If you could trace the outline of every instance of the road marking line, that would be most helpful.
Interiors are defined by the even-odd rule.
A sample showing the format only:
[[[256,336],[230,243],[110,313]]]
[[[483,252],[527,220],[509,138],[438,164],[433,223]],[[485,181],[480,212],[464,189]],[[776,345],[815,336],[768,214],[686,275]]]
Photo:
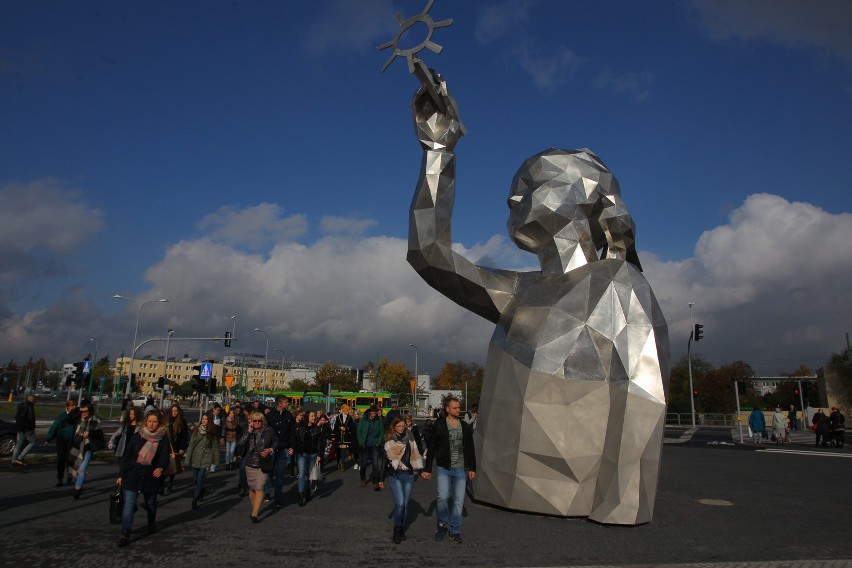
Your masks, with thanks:
[[[831,457],[852,458],[852,454],[842,454],[822,452],[802,450],[794,450],[778,449],[769,448],[765,449],[760,449],[755,451],[759,452],[778,453],[783,453],[805,455],[824,456]]]

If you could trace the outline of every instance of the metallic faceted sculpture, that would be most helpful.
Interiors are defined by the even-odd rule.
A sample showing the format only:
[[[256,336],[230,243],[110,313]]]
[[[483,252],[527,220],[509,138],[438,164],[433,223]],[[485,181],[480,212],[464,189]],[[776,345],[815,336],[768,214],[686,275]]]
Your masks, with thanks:
[[[455,186],[455,145],[463,134],[456,104],[436,74],[440,103],[425,85],[415,97],[413,105],[416,132],[424,151],[420,177],[410,210],[408,261],[426,282],[452,300],[496,324],[489,348],[475,440],[478,467],[473,492],[476,500],[514,510],[565,516],[584,516],[601,523],[627,525],[649,522],[652,518],[660,464],[669,364],[668,329],[659,306],[641,270],[635,248],[633,221],[621,199],[618,182],[601,160],[589,150],[549,150],[527,159],[516,174],[508,200],[510,237],[520,248],[538,255],[542,271],[518,272],[478,266],[452,250],[451,225]]]

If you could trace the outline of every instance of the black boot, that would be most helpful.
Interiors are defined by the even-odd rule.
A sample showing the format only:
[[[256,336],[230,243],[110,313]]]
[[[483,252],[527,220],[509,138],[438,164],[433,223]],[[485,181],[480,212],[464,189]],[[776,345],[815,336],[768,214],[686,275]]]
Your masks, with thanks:
[[[119,547],[123,547],[128,545],[129,543],[130,537],[130,533],[128,532],[122,532],[118,544]]]
[[[197,509],[198,507],[198,502],[195,498],[194,500],[193,498],[191,506],[193,510]]]
[[[400,527],[400,537],[402,541],[406,541],[407,540],[406,535],[405,536],[406,527]]]
[[[148,526],[147,531],[148,535],[156,533],[156,525],[154,520],[149,519],[148,522]]]
[[[300,494],[298,505],[301,507],[305,506],[307,501],[304,493],[302,493],[303,494]]]
[[[402,541],[402,532],[400,528],[398,527],[394,527],[392,541],[393,539],[394,544],[400,544]]]

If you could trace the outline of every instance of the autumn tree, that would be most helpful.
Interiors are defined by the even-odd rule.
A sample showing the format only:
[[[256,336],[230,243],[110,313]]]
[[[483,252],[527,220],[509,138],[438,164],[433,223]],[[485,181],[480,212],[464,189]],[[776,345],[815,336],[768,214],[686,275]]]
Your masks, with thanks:
[[[847,353],[833,353],[827,366],[829,371],[835,373],[838,379],[836,383],[839,405],[848,409],[852,406],[852,357]],[[811,392],[814,393],[817,389],[812,387]]]
[[[320,390],[325,390],[325,385],[330,383],[333,390],[346,391],[352,391],[357,388],[356,381],[356,377],[353,373],[353,370],[327,361],[316,374],[316,382]]]
[[[736,395],[734,391],[737,386],[736,381],[746,381],[746,395],[740,399],[741,404],[756,399],[756,394],[752,386],[752,380],[757,376],[752,367],[745,361],[736,361],[708,371],[705,375],[699,389],[699,394],[696,410],[707,413],[729,413],[736,412]]]
[[[461,390],[463,398],[463,407],[468,408],[479,401],[484,377],[484,368],[476,363],[465,363],[461,361],[454,362],[446,362],[433,381],[432,387],[436,390]]]
[[[691,409],[690,399],[689,368],[687,355],[683,355],[671,369],[669,387],[667,395],[667,404],[668,412],[677,413],[689,413]],[[699,355],[692,355],[692,364],[693,386],[702,383],[704,375],[712,369],[712,365]]]
[[[304,392],[309,391],[313,389],[312,385],[306,381],[302,379],[293,379],[289,381],[288,386],[289,390],[296,391],[300,391]]]
[[[402,401],[404,396],[411,396],[411,391],[410,382],[413,378],[413,373],[403,361],[391,362],[385,357],[378,363],[378,386],[380,390],[388,391],[397,395]]]

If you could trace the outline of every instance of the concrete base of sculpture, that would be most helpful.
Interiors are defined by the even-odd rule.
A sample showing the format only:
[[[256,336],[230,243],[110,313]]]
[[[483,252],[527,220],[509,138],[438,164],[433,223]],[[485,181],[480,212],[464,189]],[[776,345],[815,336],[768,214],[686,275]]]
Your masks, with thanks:
[[[512,322],[508,329],[499,323],[490,344],[476,433],[477,471],[473,494],[477,501],[514,510],[561,516],[586,516],[600,523],[626,525],[644,524],[652,519],[659,470],[665,413],[662,372],[658,361],[668,361],[666,326],[649,286],[637,269],[625,261],[604,260],[570,272],[571,286],[561,282],[564,292],[554,304],[543,305],[528,294],[506,321]],[[541,332],[536,334],[513,328],[523,322],[535,321]],[[534,351],[517,342],[522,335],[538,346]]]

